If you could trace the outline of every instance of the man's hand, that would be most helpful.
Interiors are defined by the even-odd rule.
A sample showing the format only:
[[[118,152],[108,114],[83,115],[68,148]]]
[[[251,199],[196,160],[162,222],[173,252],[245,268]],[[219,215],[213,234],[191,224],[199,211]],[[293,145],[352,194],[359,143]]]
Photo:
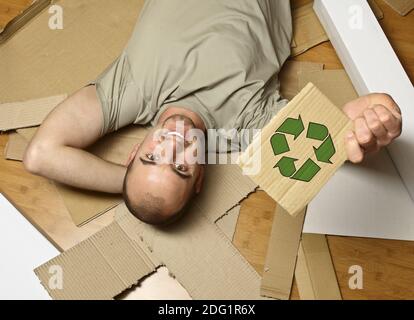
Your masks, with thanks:
[[[350,131],[346,137],[346,147],[348,158],[351,162],[356,163],[362,162],[366,153],[377,152],[383,147],[387,146],[401,134],[402,128],[402,121],[401,110],[392,98],[386,94],[371,94],[350,102],[344,106],[343,110],[348,117],[354,121],[355,132]]]

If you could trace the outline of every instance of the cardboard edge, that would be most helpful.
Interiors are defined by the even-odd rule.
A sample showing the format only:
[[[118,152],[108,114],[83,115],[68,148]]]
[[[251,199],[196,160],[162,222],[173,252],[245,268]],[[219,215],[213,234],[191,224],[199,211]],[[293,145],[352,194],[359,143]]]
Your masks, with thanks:
[[[6,25],[0,34],[0,45],[7,41],[9,39],[18,31],[29,21],[37,15],[52,3],[52,0],[39,0],[33,3],[32,3],[30,7],[25,10],[19,15],[13,19],[8,23]]]

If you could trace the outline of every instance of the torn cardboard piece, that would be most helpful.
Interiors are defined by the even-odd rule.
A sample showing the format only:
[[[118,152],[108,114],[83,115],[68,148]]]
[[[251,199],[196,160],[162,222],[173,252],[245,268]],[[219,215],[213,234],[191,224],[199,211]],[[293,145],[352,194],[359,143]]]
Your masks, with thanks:
[[[301,237],[306,210],[305,208],[297,217],[293,217],[286,212],[282,207],[277,206],[274,217],[271,236],[269,242],[263,276],[261,284],[261,294],[264,296],[287,301],[290,297],[299,245]]]
[[[253,168],[252,162],[259,158],[261,159],[260,172],[250,177],[291,215],[296,216],[315,196],[347,158],[345,148],[345,134],[353,128],[353,123],[330,101],[312,84],[308,84],[287,106],[278,113],[262,131],[253,142],[239,158],[239,165],[243,168]]]
[[[34,270],[41,282],[52,298],[58,300],[106,300],[111,299],[120,293],[136,284],[142,278],[155,271],[158,263],[150,258],[142,247],[128,237],[117,223],[113,223],[86,240]],[[62,287],[56,286],[54,278],[59,269],[64,279]]]
[[[24,137],[15,132],[13,132],[9,134],[9,139],[4,151],[4,158],[7,160],[22,161],[23,159],[24,153],[27,147],[28,143]]]
[[[345,70],[324,70],[322,71],[318,71],[303,73],[303,72],[299,74],[299,88],[301,89],[305,87],[309,82],[313,83],[320,91],[338,107],[342,109],[343,106],[347,103],[358,98],[359,97],[350,79]]]
[[[279,75],[281,93],[282,97],[286,99],[291,100],[299,93],[302,88],[299,87],[299,75],[303,73],[307,73],[315,71],[321,71],[324,69],[324,65],[320,63],[305,62],[297,61],[293,61],[289,60],[284,64],[282,69]]]
[[[39,99],[26,101],[24,102],[6,103],[0,105],[0,131],[6,131],[16,129],[36,126],[40,125],[49,113],[59,104],[66,99],[67,95],[60,95]]]
[[[292,51],[291,56],[296,56],[305,52],[321,43],[329,40],[313,9],[313,3],[312,3],[299,7],[293,10],[292,14],[293,24],[293,40],[296,46],[292,47]]]
[[[341,293],[338,284],[327,241],[325,235],[307,234],[303,234],[299,249],[295,274],[296,282],[301,300],[342,300]]]
[[[152,272],[160,265],[165,265],[169,270],[188,291],[193,299],[261,299],[259,292],[260,277],[218,228],[197,211],[193,211],[175,224],[163,229],[144,224],[131,215],[123,204],[117,207],[116,221],[90,238],[38,268],[35,271],[45,288],[54,299],[111,299]],[[48,284],[52,275],[48,272],[51,266],[62,267],[65,283],[63,290],[52,290]]]
[[[407,15],[410,12],[414,9],[414,0],[384,0],[388,5],[398,13],[403,16]]]
[[[175,224],[162,229],[153,227],[139,221],[130,214],[123,204],[117,208],[116,220],[130,238],[147,246],[151,252],[160,260],[187,290],[193,299],[214,299],[218,300],[233,299],[239,300],[252,299],[260,299],[260,277],[220,230],[195,208],[189,211],[189,214]]]

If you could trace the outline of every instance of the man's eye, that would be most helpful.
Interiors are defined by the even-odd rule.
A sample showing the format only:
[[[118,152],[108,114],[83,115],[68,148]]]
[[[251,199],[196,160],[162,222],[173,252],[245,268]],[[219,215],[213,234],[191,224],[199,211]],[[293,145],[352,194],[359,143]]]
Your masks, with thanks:
[[[147,159],[151,161],[155,161],[156,158],[155,157],[153,154],[146,154]]]
[[[175,164],[176,171],[177,170],[181,172],[187,172],[188,170],[189,169],[185,166],[181,164]]]

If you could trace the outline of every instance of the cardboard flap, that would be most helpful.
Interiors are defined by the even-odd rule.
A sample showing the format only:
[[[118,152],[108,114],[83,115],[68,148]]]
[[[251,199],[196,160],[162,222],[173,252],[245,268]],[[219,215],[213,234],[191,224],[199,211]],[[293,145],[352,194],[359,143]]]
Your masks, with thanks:
[[[112,224],[76,246],[36,269],[35,272],[52,298],[57,299],[79,299],[83,300],[100,299],[111,299],[136,283],[143,277],[155,271],[156,265],[136,242],[130,240],[117,223]],[[62,270],[63,282],[62,288],[54,288],[53,283],[59,275],[58,269]]]
[[[321,43],[329,40],[320,22],[313,9],[313,3],[309,3],[309,4],[299,7],[293,10],[292,14],[293,22],[293,28],[294,32],[293,36],[295,47],[292,48],[292,56],[296,56],[300,54]]]
[[[59,104],[66,99],[67,95],[59,95],[50,97],[22,102],[0,104],[0,131],[5,131],[9,130],[36,126],[40,125],[49,113]]]
[[[260,286],[260,277],[256,272],[242,256],[215,224],[210,222],[204,215],[196,210],[174,224],[164,228],[158,228],[142,223],[130,214],[125,206],[121,205],[117,209],[116,221],[131,239],[148,247],[149,251],[160,260],[187,290],[193,299],[213,299],[217,300],[236,299],[261,299],[259,290]]]
[[[266,126],[241,156],[239,160],[240,166],[248,168],[253,166],[251,162],[260,157],[261,163],[260,172],[250,177],[279,204],[292,215],[297,215],[316,195],[347,158],[345,148],[345,135],[354,125],[347,116],[330,101],[312,84],[309,84]],[[260,152],[260,156],[256,154]]]
[[[301,300],[340,300],[342,299],[331,257],[329,249],[325,235],[307,234],[303,234],[299,249],[295,276]]]
[[[261,295],[283,300],[288,300],[290,296],[297,256],[306,210],[304,210],[296,217],[292,217],[281,207],[277,206],[274,217],[271,236],[269,242],[261,287]]]

